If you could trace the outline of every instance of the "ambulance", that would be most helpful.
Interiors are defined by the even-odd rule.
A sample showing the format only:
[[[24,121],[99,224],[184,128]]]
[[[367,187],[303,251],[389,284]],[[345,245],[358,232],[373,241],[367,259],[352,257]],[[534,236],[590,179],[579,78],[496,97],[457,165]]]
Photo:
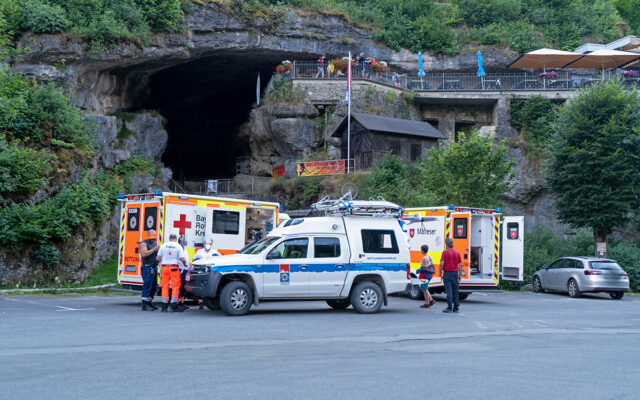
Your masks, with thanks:
[[[412,271],[419,268],[422,259],[421,246],[426,244],[429,248],[429,254],[433,260],[436,273],[429,284],[430,292],[435,293],[444,293],[444,286],[440,277],[440,262],[442,253],[445,249],[445,238],[450,237],[453,241],[454,247],[461,255],[463,267],[461,272],[460,291],[460,299],[466,299],[471,292],[498,289],[500,278],[506,280],[523,281],[523,238],[524,216],[503,216],[500,209],[488,209],[451,206],[442,207],[425,207],[404,209],[403,224],[410,245]],[[418,286],[420,282],[416,280],[409,293],[410,298],[423,299],[423,295]]]
[[[119,243],[117,282],[127,289],[141,290],[143,282],[141,275],[141,258],[139,254],[139,243],[150,237],[149,230],[156,230],[159,243],[164,243],[171,233],[180,236],[191,261],[197,249],[202,248],[205,238],[212,238],[214,248],[224,255],[235,253],[257,237],[265,236],[278,225],[281,219],[278,203],[258,202],[238,199],[171,193],[158,190],[152,193],[124,195],[119,193],[118,199],[121,203],[121,219]]]

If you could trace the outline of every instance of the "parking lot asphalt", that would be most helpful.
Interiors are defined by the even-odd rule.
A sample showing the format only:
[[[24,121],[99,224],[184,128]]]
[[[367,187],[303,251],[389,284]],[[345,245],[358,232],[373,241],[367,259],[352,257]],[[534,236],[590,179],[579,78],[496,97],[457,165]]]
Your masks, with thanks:
[[[441,300],[431,309],[419,309],[420,302],[393,296],[389,305],[376,315],[358,315],[350,308],[343,311],[332,310],[323,302],[264,302],[244,317],[229,317],[217,311],[190,309],[182,313],[141,312],[138,297],[0,297],[0,399],[135,399],[181,398],[322,399],[397,399],[420,398],[447,399],[639,399],[640,394],[640,298],[628,297],[617,301],[603,295],[591,295],[576,300],[560,294],[508,293],[475,293],[462,303],[460,314],[442,314],[445,303]]]

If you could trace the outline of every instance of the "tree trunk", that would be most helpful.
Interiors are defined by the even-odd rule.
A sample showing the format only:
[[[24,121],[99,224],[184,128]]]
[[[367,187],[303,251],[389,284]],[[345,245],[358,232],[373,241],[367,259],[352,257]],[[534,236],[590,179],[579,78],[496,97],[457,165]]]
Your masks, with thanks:
[[[604,231],[599,231],[594,228],[595,251],[595,256],[600,257],[607,258],[607,242],[608,232]]]

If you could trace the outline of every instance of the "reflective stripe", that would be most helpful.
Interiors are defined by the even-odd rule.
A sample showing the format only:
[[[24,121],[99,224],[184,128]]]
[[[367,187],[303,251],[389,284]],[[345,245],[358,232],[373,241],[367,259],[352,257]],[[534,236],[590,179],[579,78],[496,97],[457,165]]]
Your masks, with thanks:
[[[178,299],[178,297],[171,297],[171,298],[170,302],[172,303],[176,303]]]
[[[154,299],[151,297],[142,297],[142,301],[145,302],[143,301],[148,301],[150,302]]]

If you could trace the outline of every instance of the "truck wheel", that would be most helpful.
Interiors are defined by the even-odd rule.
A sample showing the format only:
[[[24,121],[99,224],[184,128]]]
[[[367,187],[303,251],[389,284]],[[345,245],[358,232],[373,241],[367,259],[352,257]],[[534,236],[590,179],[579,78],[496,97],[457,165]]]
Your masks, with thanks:
[[[412,285],[412,286],[408,293],[409,298],[413,299],[414,300],[424,300],[424,294],[423,292],[418,285]]]
[[[351,304],[349,299],[332,299],[326,301],[328,305],[332,308],[337,310],[341,310],[345,309]]]
[[[238,316],[247,314],[253,302],[253,293],[249,285],[242,281],[232,281],[223,288],[220,295],[220,307],[225,314],[232,316]]]
[[[362,281],[351,291],[350,299],[354,309],[359,313],[377,313],[380,309],[383,303],[383,293],[381,288],[376,283],[369,281]]]
[[[213,310],[219,310],[221,309],[219,300],[214,298],[209,297],[205,297],[204,299],[203,297],[203,303],[208,309]]]
[[[460,293],[458,295],[459,297],[459,301],[462,301],[468,298],[470,294],[471,293]]]

